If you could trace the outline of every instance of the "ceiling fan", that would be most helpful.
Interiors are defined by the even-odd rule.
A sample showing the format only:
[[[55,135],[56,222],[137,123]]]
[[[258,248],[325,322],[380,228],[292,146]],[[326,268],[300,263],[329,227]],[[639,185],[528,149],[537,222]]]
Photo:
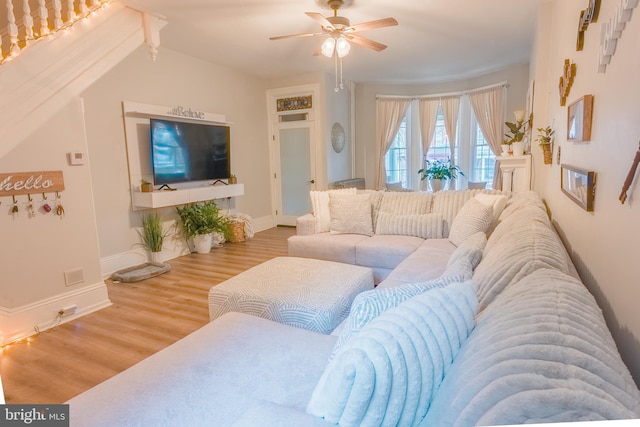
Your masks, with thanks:
[[[351,25],[349,19],[338,15],[338,10],[346,2],[343,0],[326,0],[326,3],[334,12],[333,16],[326,17],[319,13],[315,12],[305,12],[309,17],[320,23],[322,31],[318,32],[269,37],[271,41],[288,38],[317,36],[318,35],[329,35],[330,37],[323,43],[322,52],[325,56],[331,57],[335,51],[340,57],[345,56],[349,50],[349,45],[346,41],[377,51],[383,51],[387,46],[383,44],[362,36],[356,33],[377,28],[399,25],[395,18],[387,18]],[[349,5],[352,0],[346,0]]]

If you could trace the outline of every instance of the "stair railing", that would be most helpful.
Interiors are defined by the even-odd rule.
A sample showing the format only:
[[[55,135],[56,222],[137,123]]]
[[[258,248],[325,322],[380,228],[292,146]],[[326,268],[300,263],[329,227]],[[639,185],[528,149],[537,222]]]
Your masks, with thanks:
[[[90,16],[102,8],[108,6],[109,0],[0,0],[0,65],[14,58],[32,43],[42,38],[54,35],[61,31],[69,29],[77,22]]]

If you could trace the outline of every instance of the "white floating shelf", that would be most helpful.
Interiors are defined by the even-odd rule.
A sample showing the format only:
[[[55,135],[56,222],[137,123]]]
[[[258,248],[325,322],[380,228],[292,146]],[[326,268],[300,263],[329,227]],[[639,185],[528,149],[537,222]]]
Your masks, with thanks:
[[[181,205],[189,203],[240,196],[244,195],[244,184],[231,184],[227,185],[218,185],[214,186],[210,185],[205,186],[182,188],[174,190],[159,190],[151,192],[147,192],[133,191],[133,197],[134,208],[157,208]]]

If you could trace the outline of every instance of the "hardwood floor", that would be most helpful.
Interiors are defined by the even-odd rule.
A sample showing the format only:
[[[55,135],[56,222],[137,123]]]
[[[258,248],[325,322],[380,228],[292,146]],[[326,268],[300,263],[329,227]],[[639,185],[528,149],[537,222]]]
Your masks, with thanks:
[[[112,306],[62,325],[31,339],[30,343],[15,344],[5,348],[0,357],[0,371],[7,403],[53,404],[63,402],[120,372],[194,331],[209,321],[207,297],[211,287],[247,269],[274,257],[287,255],[286,239],[295,233],[295,229],[278,227],[257,233],[254,238],[242,243],[226,243],[224,247],[214,249],[208,254],[193,254],[170,260],[171,272],[136,283],[107,283]]]

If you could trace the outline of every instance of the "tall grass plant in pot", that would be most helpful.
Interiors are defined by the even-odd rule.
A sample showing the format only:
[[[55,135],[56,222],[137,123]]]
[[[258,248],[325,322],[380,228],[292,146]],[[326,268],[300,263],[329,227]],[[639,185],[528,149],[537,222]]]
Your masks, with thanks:
[[[150,253],[150,261],[156,263],[161,263],[161,252],[163,247],[164,239],[170,235],[169,231],[164,230],[161,216],[155,212],[143,214],[142,221],[142,226],[138,233],[142,241],[141,243]]]

